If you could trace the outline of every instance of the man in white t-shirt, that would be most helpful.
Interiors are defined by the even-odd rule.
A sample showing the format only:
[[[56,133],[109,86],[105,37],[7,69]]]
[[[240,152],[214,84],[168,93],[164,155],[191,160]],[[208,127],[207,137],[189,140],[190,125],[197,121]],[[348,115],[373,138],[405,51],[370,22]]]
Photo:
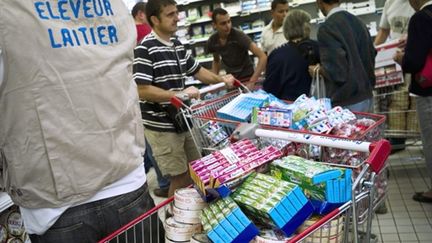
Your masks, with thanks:
[[[287,41],[283,33],[282,27],[284,19],[288,11],[289,7],[287,0],[273,0],[271,4],[271,11],[272,21],[266,26],[264,28],[262,32],[261,43],[261,47],[264,52],[268,55],[276,48],[286,43]]]
[[[408,0],[387,0],[384,6],[380,22],[380,28],[374,42],[375,46],[384,43],[388,38],[393,39],[397,39],[402,37],[407,33],[409,21],[410,17],[415,13],[414,9],[410,5]]]

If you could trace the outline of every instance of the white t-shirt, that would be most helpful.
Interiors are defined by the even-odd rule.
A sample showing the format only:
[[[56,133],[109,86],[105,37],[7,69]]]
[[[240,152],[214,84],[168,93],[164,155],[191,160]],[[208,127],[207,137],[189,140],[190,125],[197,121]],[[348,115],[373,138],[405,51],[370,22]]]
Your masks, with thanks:
[[[261,40],[262,50],[268,54],[266,55],[270,55],[271,52],[276,48],[286,43],[287,41],[285,37],[283,32],[283,28],[281,27],[275,32],[273,31],[272,26],[273,21],[272,21],[266,26],[265,26],[262,32]]]
[[[408,30],[408,26],[410,18],[416,11],[410,5],[408,0],[387,0],[385,3],[380,22],[380,28],[386,29],[390,29],[389,39],[396,39],[400,38],[404,34],[406,34]]]
[[[28,234],[36,234],[41,235],[45,233],[58,219],[68,208],[79,205],[80,204],[74,205],[71,204],[60,208],[46,208],[32,209],[20,207],[21,215],[24,222],[25,229]],[[88,200],[82,203],[83,204],[120,195],[136,190],[142,186],[146,181],[146,176],[144,166],[140,166],[121,179],[112,184],[105,187]],[[0,87],[4,77],[4,63],[1,46],[0,48]]]

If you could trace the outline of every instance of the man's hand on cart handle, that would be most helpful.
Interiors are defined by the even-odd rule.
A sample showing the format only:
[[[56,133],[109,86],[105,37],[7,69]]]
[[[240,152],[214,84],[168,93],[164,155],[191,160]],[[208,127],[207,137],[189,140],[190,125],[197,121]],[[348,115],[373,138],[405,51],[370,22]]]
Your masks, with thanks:
[[[180,92],[186,94],[188,99],[198,99],[200,98],[200,94],[199,89],[193,86],[191,86],[187,88]]]
[[[230,74],[222,76],[222,79],[225,84],[227,88],[233,88],[234,86],[234,84],[236,80],[233,75]]]

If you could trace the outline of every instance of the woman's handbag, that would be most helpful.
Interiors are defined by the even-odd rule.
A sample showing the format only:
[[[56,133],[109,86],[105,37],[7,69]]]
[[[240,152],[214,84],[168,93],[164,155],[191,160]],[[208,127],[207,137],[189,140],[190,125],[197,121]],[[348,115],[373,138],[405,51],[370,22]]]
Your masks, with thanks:
[[[319,66],[317,66],[314,70],[314,74],[312,78],[310,93],[311,98],[312,96],[316,98],[325,98],[326,96],[326,91],[324,79],[319,73]]]
[[[432,87],[432,50],[429,50],[428,56],[427,57],[423,68],[420,72],[416,74],[416,82],[423,88],[427,88]],[[425,9],[425,11],[429,16],[431,19],[431,23],[432,21],[432,12],[427,9]]]
[[[428,55],[426,59],[425,64],[423,68],[420,72],[416,74],[416,82],[423,88],[427,88],[432,87],[432,50],[431,50]]]

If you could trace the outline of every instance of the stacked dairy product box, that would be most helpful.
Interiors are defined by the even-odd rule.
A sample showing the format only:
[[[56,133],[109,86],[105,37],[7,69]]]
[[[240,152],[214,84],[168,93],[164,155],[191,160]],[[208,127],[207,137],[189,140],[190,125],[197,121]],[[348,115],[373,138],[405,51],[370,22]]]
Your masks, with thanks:
[[[204,230],[211,241],[215,243],[219,243],[232,242],[232,243],[249,242],[258,234],[258,230],[252,222],[246,216],[235,202],[230,197],[226,197],[208,205],[210,206],[203,209],[200,217]]]
[[[291,155],[274,161],[270,164],[271,175],[284,180],[298,184],[313,203],[317,213],[322,213],[327,204],[327,203],[336,204],[340,204],[351,200],[352,171],[349,169],[333,167],[317,162],[309,160],[296,156]]]
[[[190,241],[194,233],[200,233],[202,229],[199,216],[202,209],[208,205],[205,203],[197,191],[193,188],[183,188],[185,189],[180,189],[175,192],[173,206],[172,204],[172,209],[173,217],[168,217],[165,221],[165,230],[166,242],[190,242]]]
[[[239,205],[246,210],[247,215],[261,224],[279,228],[288,236],[294,233],[299,226],[312,214],[313,210],[312,205],[301,190],[299,186],[289,182],[281,180],[271,176],[259,173],[254,173],[247,178],[236,190],[232,196]]]

